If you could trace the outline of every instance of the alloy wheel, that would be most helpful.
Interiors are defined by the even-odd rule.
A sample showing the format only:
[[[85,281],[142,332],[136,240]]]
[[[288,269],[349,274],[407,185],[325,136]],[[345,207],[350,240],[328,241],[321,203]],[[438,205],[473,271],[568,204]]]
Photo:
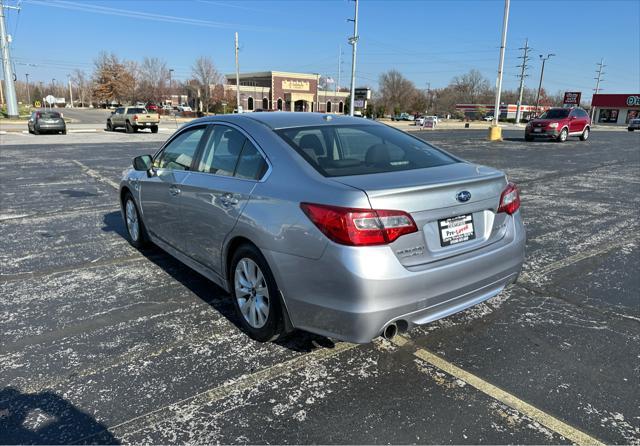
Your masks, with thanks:
[[[235,297],[243,317],[250,326],[258,329],[263,327],[266,323],[269,316],[270,304],[269,292],[265,276],[257,264],[251,259],[244,257],[237,264],[235,269],[234,278]]]
[[[138,241],[140,232],[139,227],[139,223],[137,211],[133,200],[129,199],[126,203],[125,208],[125,212],[127,228],[130,235],[133,241]]]

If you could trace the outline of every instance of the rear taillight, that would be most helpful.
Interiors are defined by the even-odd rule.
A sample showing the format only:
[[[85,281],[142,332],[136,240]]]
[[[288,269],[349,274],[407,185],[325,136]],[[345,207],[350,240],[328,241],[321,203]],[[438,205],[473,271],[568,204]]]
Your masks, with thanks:
[[[498,213],[504,212],[510,215],[514,213],[519,209],[520,205],[520,199],[519,190],[516,184],[509,182],[506,187],[503,191],[501,195],[499,204]]]
[[[393,242],[402,235],[417,232],[417,227],[412,217],[407,213],[402,211],[347,208],[334,206],[306,203],[301,203],[301,208],[313,223],[329,238],[337,243],[354,246],[379,245]]]

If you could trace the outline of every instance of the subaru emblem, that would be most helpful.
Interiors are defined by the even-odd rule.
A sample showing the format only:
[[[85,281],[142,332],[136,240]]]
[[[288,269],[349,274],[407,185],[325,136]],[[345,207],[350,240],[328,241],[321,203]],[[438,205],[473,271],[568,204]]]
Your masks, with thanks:
[[[456,199],[460,202],[466,202],[470,200],[471,198],[471,194],[470,192],[465,190],[466,191],[461,191],[456,194]]]

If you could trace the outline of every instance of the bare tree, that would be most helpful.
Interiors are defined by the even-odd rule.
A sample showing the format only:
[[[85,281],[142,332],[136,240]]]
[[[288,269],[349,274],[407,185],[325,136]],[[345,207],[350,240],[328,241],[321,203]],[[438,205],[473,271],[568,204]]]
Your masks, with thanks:
[[[490,101],[492,96],[492,92],[489,81],[485,78],[482,75],[478,70],[473,69],[463,75],[454,77],[450,85],[451,86],[460,93],[460,100],[466,103],[474,104],[474,103]]]
[[[192,75],[198,86],[199,94],[200,97],[205,106],[205,111],[208,112],[211,99],[212,89],[217,85],[222,83],[222,77],[215,67],[212,60],[209,57],[203,56],[197,59],[192,67]]]
[[[416,91],[414,84],[403,76],[398,70],[391,70],[379,76],[379,87],[380,101],[385,108],[387,112],[395,113],[406,110],[411,106],[410,102]]]
[[[167,64],[164,60],[154,57],[153,58],[145,57],[140,67],[140,77],[138,87],[138,96],[143,100],[149,102],[156,102],[163,98],[168,93],[169,71]]]
[[[84,71],[79,69],[75,69],[71,75],[72,85],[74,85],[76,90],[82,106],[86,106],[88,102],[91,103],[91,98],[92,84],[91,80]]]

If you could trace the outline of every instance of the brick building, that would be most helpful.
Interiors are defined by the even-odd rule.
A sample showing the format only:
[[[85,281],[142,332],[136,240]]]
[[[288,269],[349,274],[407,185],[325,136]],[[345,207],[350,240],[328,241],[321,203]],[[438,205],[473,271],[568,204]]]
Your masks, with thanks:
[[[345,113],[348,92],[319,89],[319,74],[294,73],[275,71],[267,71],[265,72],[241,73],[239,77],[240,102],[244,112],[249,112],[260,110],[274,110],[312,112],[317,111],[327,113]],[[227,74],[225,90],[235,95],[238,87],[235,74]]]

